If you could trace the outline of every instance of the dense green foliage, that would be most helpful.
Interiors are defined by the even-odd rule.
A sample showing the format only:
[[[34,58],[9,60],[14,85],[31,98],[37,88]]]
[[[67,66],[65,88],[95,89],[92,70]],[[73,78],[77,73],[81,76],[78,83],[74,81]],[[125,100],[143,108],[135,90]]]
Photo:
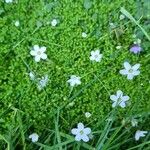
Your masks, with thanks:
[[[14,138],[13,144],[25,149],[40,148],[32,145],[27,136],[34,131],[39,133],[42,142],[48,145],[53,145],[57,144],[57,140],[51,137],[58,128],[63,132],[69,134],[72,127],[76,126],[77,122],[83,122],[89,126],[96,134],[92,142],[88,145],[82,147],[90,149],[89,145],[96,146],[99,136],[105,125],[106,116],[113,110],[112,103],[109,98],[111,94],[115,94],[117,90],[122,90],[125,94],[130,96],[130,105],[123,109],[119,107],[114,118],[115,120],[109,128],[114,128],[120,126],[123,119],[127,119],[127,126],[121,127],[117,134],[120,133],[129,132],[131,126],[129,121],[132,116],[138,116],[140,118],[139,129],[150,130],[150,125],[148,115],[150,108],[150,45],[148,40],[138,26],[133,23],[127,17],[120,21],[119,16],[121,15],[120,8],[124,7],[134,16],[136,20],[140,19],[140,23],[147,32],[150,31],[150,17],[147,11],[149,2],[144,0],[142,1],[129,0],[131,1],[117,0],[112,1],[108,0],[96,0],[92,1],[88,0],[71,1],[67,0],[54,1],[40,0],[17,0],[12,3],[6,3],[0,0],[0,26],[1,30],[0,35],[0,121],[0,134],[4,136],[7,140],[1,141],[2,149],[5,149],[7,141]],[[141,74],[130,81],[126,77],[119,74],[119,70],[123,68],[124,61],[128,61],[133,65],[137,63],[141,64],[140,70]],[[47,52],[48,59],[37,63],[30,54],[31,48],[36,44],[47,47]],[[28,73],[33,71],[38,79],[47,74],[49,78],[48,84],[43,90],[39,91],[35,82],[30,80]],[[133,34],[142,40],[141,44],[143,51],[137,55],[133,54],[128,50],[134,41]],[[98,63],[89,61],[90,51],[99,49],[103,56],[102,61]],[[71,89],[67,81],[74,74],[81,77],[81,85]],[[118,140],[118,143],[133,138],[134,132]],[[60,21],[56,27],[52,27],[50,23],[55,18]],[[126,147],[129,148],[138,144],[132,139]],[[80,149],[80,145],[75,144],[67,149]],[[89,112],[93,115],[87,119],[83,113]],[[17,28],[14,24],[17,19],[21,25]],[[86,32],[88,36],[85,38],[81,37],[82,32]],[[119,45],[123,46],[120,50],[115,48]],[[65,134],[71,141],[71,136]],[[114,22],[114,28],[110,25]],[[57,118],[59,115],[59,125]],[[21,140],[17,140],[21,135]],[[62,143],[58,139],[58,144]],[[60,136],[64,137],[62,132]],[[53,149],[62,148],[58,147]],[[0,139],[3,139],[0,135]]]

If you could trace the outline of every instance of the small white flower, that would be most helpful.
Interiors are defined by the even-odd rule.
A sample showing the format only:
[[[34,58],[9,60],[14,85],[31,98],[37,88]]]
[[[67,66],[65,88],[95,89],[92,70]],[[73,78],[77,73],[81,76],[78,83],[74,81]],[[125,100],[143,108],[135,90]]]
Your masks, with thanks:
[[[132,127],[136,127],[138,124],[138,123],[137,119],[132,118],[131,121]]]
[[[140,71],[138,70],[140,66],[140,64],[136,64],[133,66],[131,66],[128,62],[124,62],[124,68],[126,69],[120,70],[120,74],[125,75],[127,75],[127,79],[131,80],[135,77],[133,76],[136,76],[140,74]]]
[[[58,22],[56,21],[58,20],[54,19],[51,21],[51,24],[54,28],[56,26]]]
[[[35,75],[31,72],[29,74],[30,79],[33,80],[35,79]]]
[[[34,134],[29,135],[29,137],[32,141],[33,142],[37,142],[39,137],[40,136],[36,133],[32,133]]]
[[[5,0],[6,3],[12,3],[14,1],[12,0]]]
[[[87,34],[84,32],[82,32],[82,37],[85,38],[87,37]]]
[[[77,128],[73,128],[71,131],[72,134],[75,135],[75,139],[76,141],[80,141],[83,140],[84,142],[88,142],[89,140],[89,134],[91,133],[91,129],[89,128],[85,128],[83,124],[84,123],[78,123]]]
[[[121,46],[116,46],[116,49],[121,49],[123,47]]]
[[[38,82],[38,89],[41,90],[47,85],[48,81],[48,75],[44,75],[46,76],[42,77],[43,78],[39,80],[41,81]]]
[[[137,130],[139,131],[136,131],[135,135],[135,139],[137,142],[140,138],[141,137],[145,137],[147,135],[144,135],[148,133],[148,131],[143,131]]]
[[[87,118],[91,117],[91,113],[87,112],[85,114],[86,119]]]
[[[19,27],[20,23],[18,19],[15,23],[15,26],[18,27]]]
[[[96,51],[91,51],[91,53],[90,60],[93,61],[100,62],[102,58],[102,56],[104,55],[100,54],[100,50],[94,50]]]
[[[126,106],[126,102],[130,99],[129,96],[123,96],[123,92],[120,90],[119,89],[116,93],[116,95],[111,95],[110,98],[113,102],[112,107],[115,107],[119,105],[120,107],[125,108]]]
[[[81,84],[80,77],[76,76],[77,75],[72,75],[71,78],[66,82],[70,83],[70,87],[71,85],[72,87],[76,85],[80,85]]]
[[[125,19],[125,15],[121,14],[119,17],[120,21],[121,20]]]
[[[30,51],[30,54],[35,57],[35,61],[38,62],[42,59],[44,60],[47,59],[47,56],[44,52],[46,51],[46,47],[42,46],[44,47],[39,47],[38,45],[34,45],[33,50]]]

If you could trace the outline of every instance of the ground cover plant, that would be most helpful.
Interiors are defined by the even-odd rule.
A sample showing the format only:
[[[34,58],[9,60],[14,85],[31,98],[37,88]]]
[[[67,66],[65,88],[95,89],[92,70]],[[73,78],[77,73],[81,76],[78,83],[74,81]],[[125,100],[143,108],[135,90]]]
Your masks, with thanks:
[[[81,0],[77,1],[61,0],[1,0],[0,3],[0,74],[0,149],[16,150],[14,149],[27,150],[35,149],[42,150],[126,150],[149,150],[150,144],[150,40],[150,0],[132,0],[128,1],[120,0]]]

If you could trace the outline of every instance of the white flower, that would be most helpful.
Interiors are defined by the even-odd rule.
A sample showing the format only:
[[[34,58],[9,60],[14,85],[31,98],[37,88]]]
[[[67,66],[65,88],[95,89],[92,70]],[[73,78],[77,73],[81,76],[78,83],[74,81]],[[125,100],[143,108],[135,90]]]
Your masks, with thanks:
[[[33,80],[35,79],[35,75],[31,72],[29,74],[30,79]]]
[[[72,86],[72,87],[76,85],[80,85],[81,84],[80,77],[73,75],[71,77],[67,82],[71,84],[69,85]]]
[[[137,142],[140,138],[141,137],[147,136],[145,134],[149,133],[147,132],[149,131],[143,131],[137,130],[139,131],[136,131],[135,135],[135,139]]]
[[[137,119],[132,118],[131,121],[132,127],[136,127],[138,124],[138,123]]]
[[[14,1],[12,0],[5,0],[6,3],[12,3]]]
[[[20,23],[18,19],[15,23],[15,26],[18,27],[19,27]]]
[[[58,22],[56,21],[58,20],[54,19],[51,21],[51,24],[54,28],[56,26]]]
[[[39,137],[40,136],[36,133],[32,133],[34,134],[29,135],[29,137],[32,141],[33,142],[37,142]]]
[[[125,69],[121,70],[120,69],[120,74],[125,75],[127,75],[127,79],[132,80],[134,76],[136,76],[140,74],[140,71],[138,70],[140,66],[140,64],[136,64],[133,66],[131,66],[128,62],[124,62],[124,65]]]
[[[91,113],[87,112],[85,114],[86,119],[87,118],[91,117]]]
[[[84,123],[78,123],[77,128],[73,128],[71,131],[72,134],[75,135],[75,139],[76,141],[80,141],[83,140],[84,142],[88,142],[89,140],[89,134],[91,133],[91,129],[89,128],[85,128],[83,124]]]
[[[46,75],[43,77],[42,78],[38,83],[38,89],[41,90],[47,85],[48,81],[48,75]]]
[[[123,47],[121,46],[116,46],[116,49],[121,49]]]
[[[87,34],[84,32],[82,32],[82,37],[85,38],[87,37]]]
[[[101,52],[98,50],[94,50],[96,51],[91,51],[91,53],[90,60],[93,61],[100,62],[102,58],[103,55],[99,53]]]
[[[125,19],[125,15],[121,14],[119,17],[120,21],[121,20]]]
[[[33,50],[30,51],[30,54],[35,57],[35,61],[38,62],[41,60],[39,59],[43,59],[43,60],[47,59],[47,56],[44,52],[46,51],[46,47],[42,46],[44,47],[39,47],[38,45],[34,45]]]
[[[130,99],[129,96],[123,96],[123,92],[120,90],[119,89],[116,93],[116,95],[111,95],[110,98],[113,102],[112,107],[115,107],[119,105],[120,107],[124,108],[126,106],[126,102]]]

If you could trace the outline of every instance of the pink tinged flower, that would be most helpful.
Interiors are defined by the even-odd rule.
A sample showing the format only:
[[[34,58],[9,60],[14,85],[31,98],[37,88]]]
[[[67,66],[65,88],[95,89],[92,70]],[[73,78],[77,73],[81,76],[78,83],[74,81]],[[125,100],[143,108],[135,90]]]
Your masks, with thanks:
[[[84,123],[78,123],[77,128],[73,128],[71,131],[72,134],[75,135],[75,139],[76,141],[80,141],[83,140],[84,142],[88,142],[89,140],[89,136],[91,132],[91,129],[89,128],[85,128],[83,124]]]
[[[141,137],[145,137],[147,135],[144,135],[148,133],[148,131],[143,131],[137,130],[135,134],[135,140],[138,141]]]
[[[136,76],[140,74],[140,71],[138,69],[140,68],[140,64],[136,64],[133,66],[131,66],[128,62],[124,62],[124,68],[126,68],[119,71],[120,73],[120,74],[128,76],[127,77],[127,79],[131,80],[135,77],[133,76]]]
[[[47,59],[47,55],[45,54],[46,48],[47,47],[42,46],[44,47],[39,47],[38,45],[34,45],[33,48],[34,49],[30,51],[30,54],[35,57],[35,61],[38,62],[42,59],[44,60]]]
[[[68,81],[66,82],[70,83],[70,86],[74,87],[76,85],[80,85],[81,83],[80,77],[76,76],[77,75],[72,75]]]
[[[130,52],[132,52],[136,54],[142,51],[141,45],[140,47],[138,44],[135,44],[130,48]]]
[[[111,95],[110,98],[113,102],[112,107],[121,106],[119,107],[125,108],[126,106],[127,101],[130,99],[129,96],[123,96],[123,92],[120,90],[119,89],[116,93],[116,95]]]
[[[90,60],[93,61],[100,62],[102,58],[102,56],[104,55],[100,54],[100,50],[94,50],[96,51],[91,51],[91,53]]]

